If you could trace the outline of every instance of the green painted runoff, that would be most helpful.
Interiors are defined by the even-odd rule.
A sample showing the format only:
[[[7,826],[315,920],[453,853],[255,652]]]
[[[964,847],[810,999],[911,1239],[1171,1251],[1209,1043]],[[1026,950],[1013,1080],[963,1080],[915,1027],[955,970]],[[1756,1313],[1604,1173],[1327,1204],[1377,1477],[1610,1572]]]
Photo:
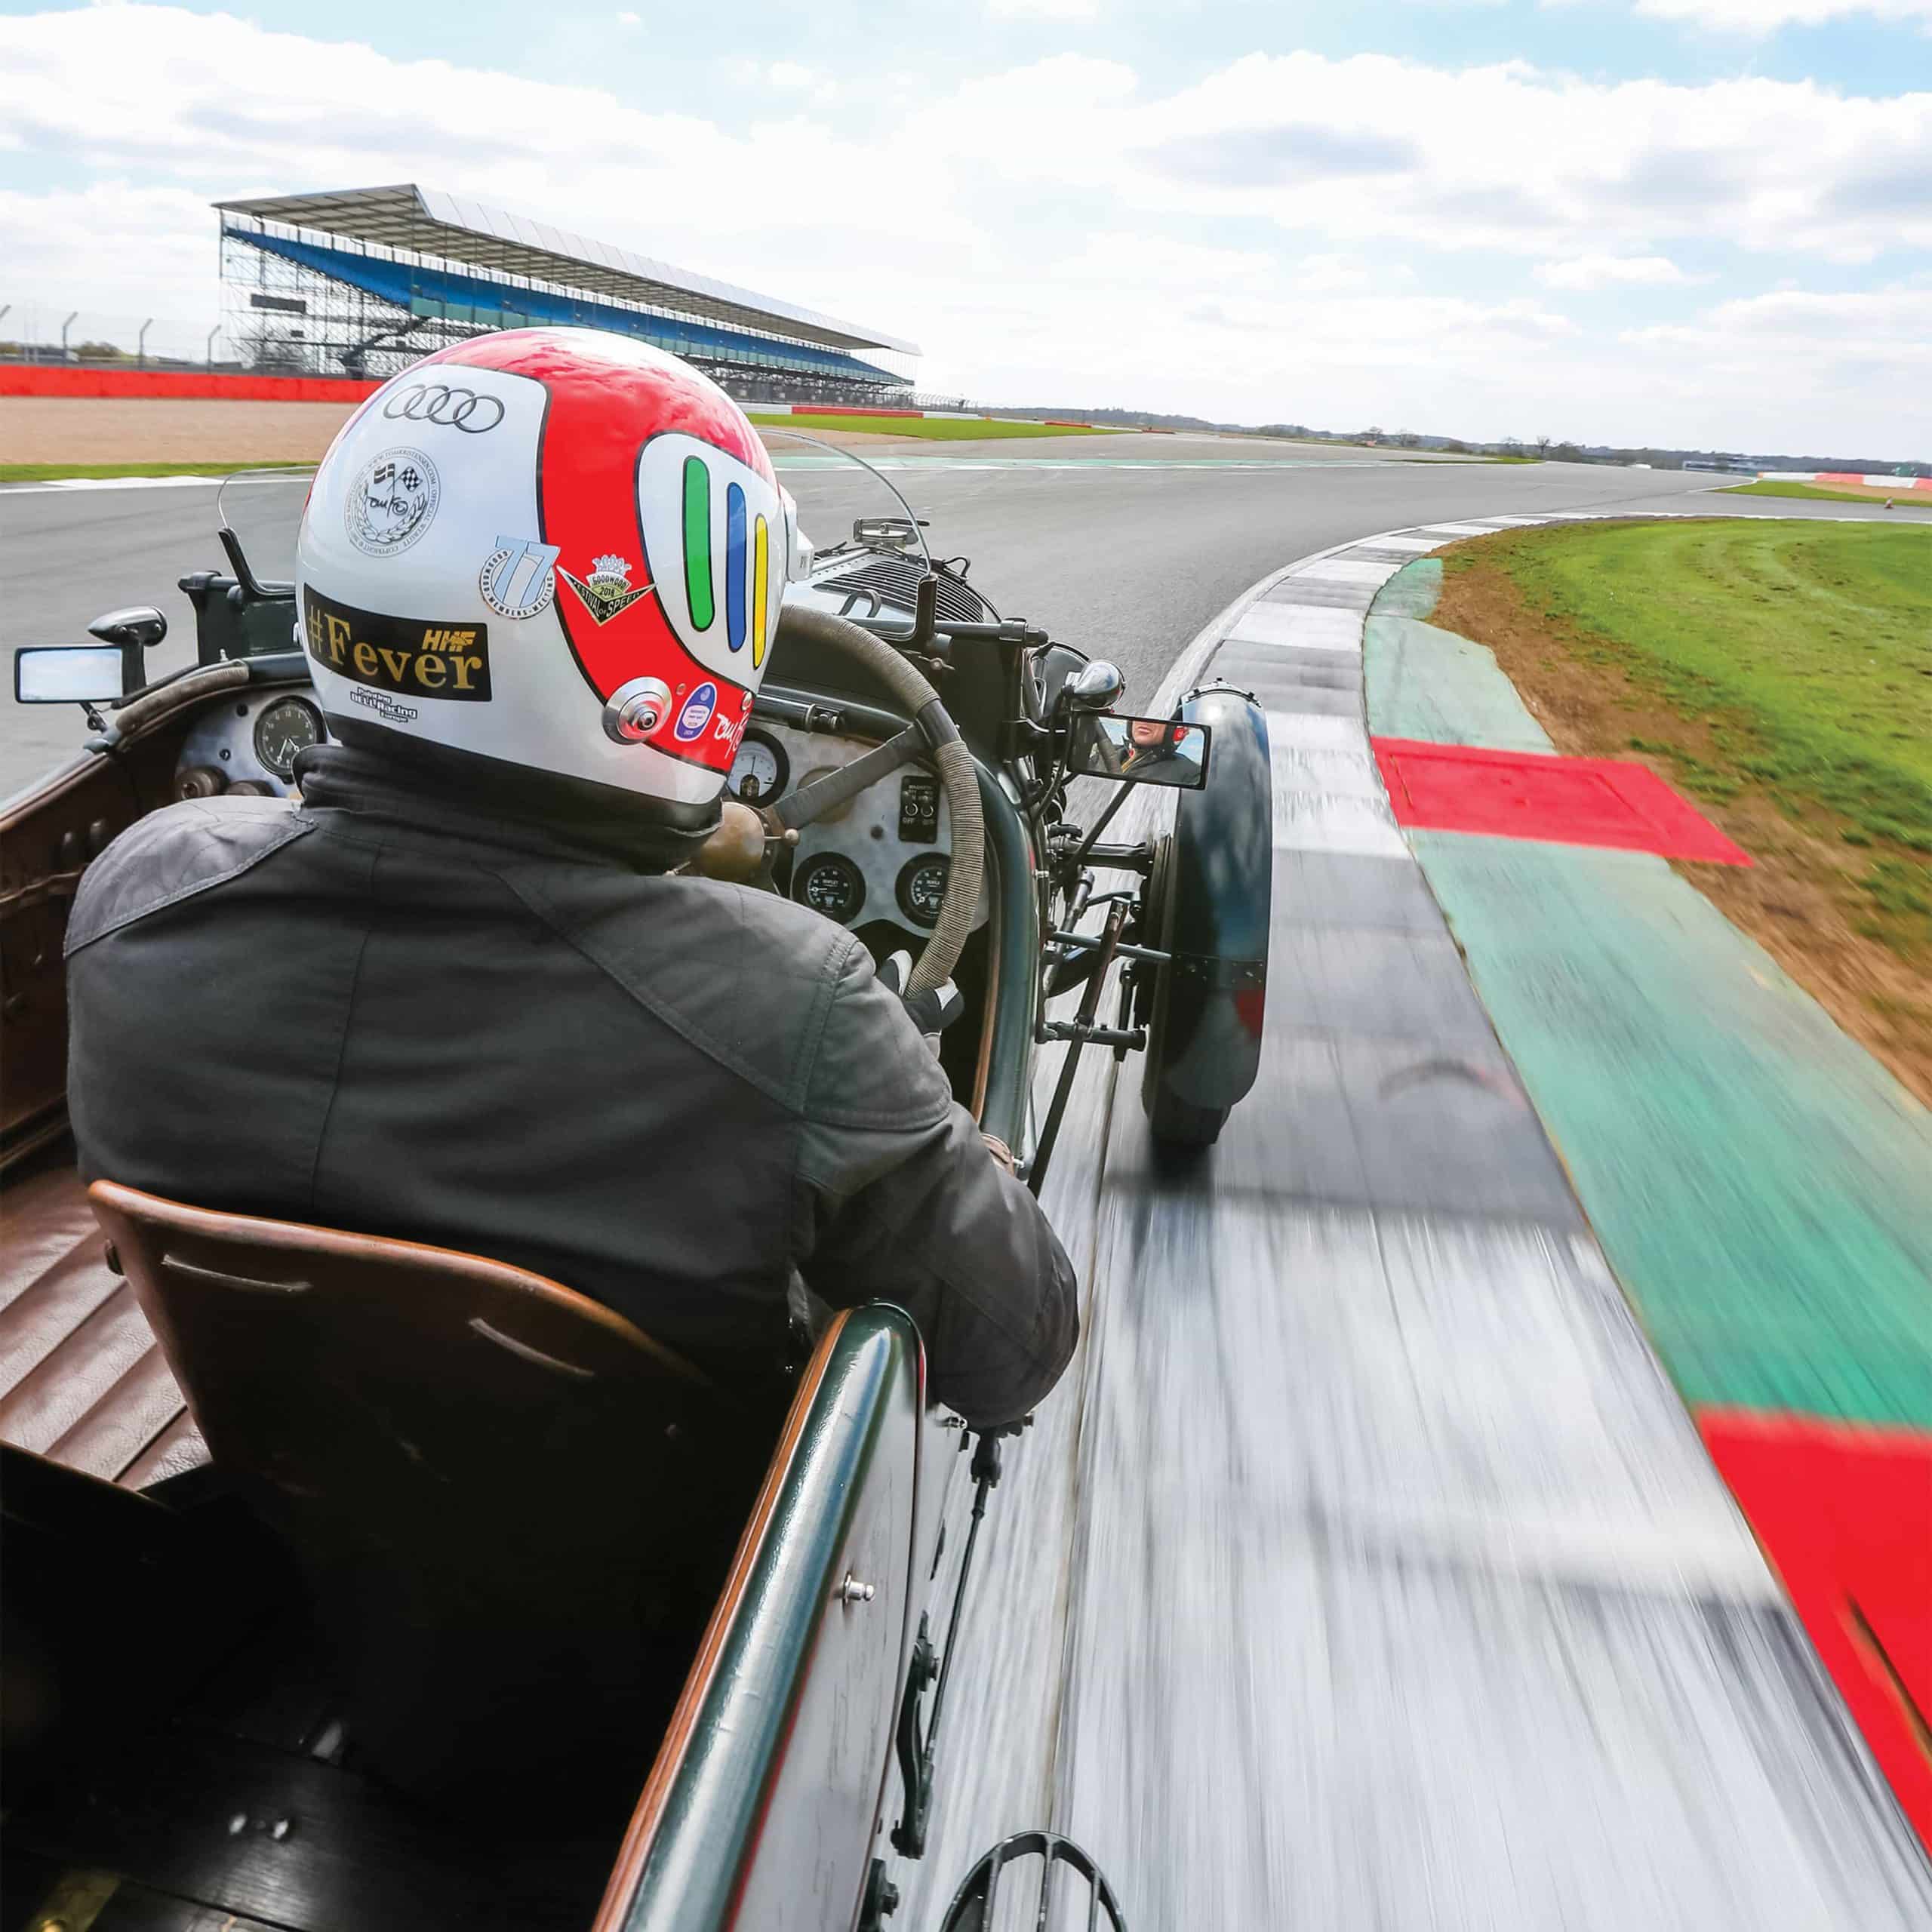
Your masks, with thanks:
[[[1795,1411],[1860,1422],[1932,1428],[1932,1116],[1764,953],[1663,861],[1650,855],[1419,831],[1410,840],[1467,959],[1473,981],[1564,1162],[1603,1247],[1678,1386],[1691,1404]],[[1440,581],[1427,559],[1403,571],[1379,596],[1367,626],[1365,672],[1374,732],[1521,749],[1521,706],[1488,652],[1425,623]]]
[[[1563,1159],[1605,1252],[1681,1391],[1690,1403],[1789,1411],[1863,1422],[1932,1428],[1932,1116],[1761,951],[1659,858],[1639,854],[1435,832],[1414,832],[1411,840],[1467,960],[1475,986]]]

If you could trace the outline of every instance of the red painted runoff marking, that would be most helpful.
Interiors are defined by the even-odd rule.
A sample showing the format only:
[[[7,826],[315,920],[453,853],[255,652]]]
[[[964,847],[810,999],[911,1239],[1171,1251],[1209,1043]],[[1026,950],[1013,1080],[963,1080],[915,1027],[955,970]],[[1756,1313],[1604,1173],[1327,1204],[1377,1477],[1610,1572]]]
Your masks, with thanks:
[[[1398,823],[1411,827],[1651,852],[1663,857],[1748,866],[1752,860],[1663,780],[1641,765],[1623,761],[1563,757],[1377,737],[1371,741]]]
[[[1793,1415],[1700,1409],[1696,1419],[1709,1451],[1785,1583],[1794,1606],[1915,1829],[1932,1849],[1932,1432],[1875,1428]]]

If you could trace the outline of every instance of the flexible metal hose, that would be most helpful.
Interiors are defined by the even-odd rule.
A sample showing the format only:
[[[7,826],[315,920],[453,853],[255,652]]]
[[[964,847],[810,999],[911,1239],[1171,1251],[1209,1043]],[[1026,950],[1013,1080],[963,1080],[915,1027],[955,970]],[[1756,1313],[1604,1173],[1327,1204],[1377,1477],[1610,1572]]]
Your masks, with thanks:
[[[777,636],[781,643],[788,635],[838,650],[871,672],[914,719],[939,738],[932,749],[949,807],[952,851],[947,884],[937,924],[908,980],[907,993],[928,991],[950,978],[967,943],[979,905],[984,869],[984,827],[975,763],[933,686],[918,669],[891,644],[862,627],[828,612],[787,605],[782,613]]]

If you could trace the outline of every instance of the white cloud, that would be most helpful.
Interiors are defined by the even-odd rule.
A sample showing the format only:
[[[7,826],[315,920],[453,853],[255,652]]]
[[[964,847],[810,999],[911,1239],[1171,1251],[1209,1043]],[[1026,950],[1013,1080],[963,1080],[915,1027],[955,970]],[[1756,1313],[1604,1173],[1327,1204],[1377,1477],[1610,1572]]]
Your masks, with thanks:
[[[1358,256],[1331,252],[1312,254],[1303,258],[1295,268],[1292,278],[1296,288],[1308,294],[1360,290],[1369,287],[1377,277],[1374,265]]]
[[[1546,287],[1580,291],[1592,291],[1613,285],[1665,285],[1681,284],[1689,279],[1675,263],[1663,256],[1617,257],[1595,254],[1540,264],[1533,271],[1535,278]]]
[[[763,69],[763,78],[770,85],[782,89],[798,91],[811,89],[819,85],[822,77],[816,69],[792,61],[780,61],[771,63]]]
[[[176,8],[128,6],[0,17],[0,141],[48,163],[63,188],[0,197],[11,285],[91,308],[195,316],[214,305],[212,198],[409,179],[465,193],[922,341],[924,380],[992,401],[1139,404],[1254,420],[1398,421],[1473,435],[1535,420],[1580,440],[1651,438],[1743,447],[1932,447],[1922,355],[1873,328],[1803,335],[1801,374],[1767,380],[1770,346],[1747,377],[1719,322],[1681,319],[1682,338],[1615,340],[1589,321],[1590,290],[1644,275],[1665,302],[1681,301],[1662,276],[1678,244],[1721,239],[1760,265],[1744,289],[1795,276],[1802,300],[1823,264],[1884,257],[1893,281],[1924,269],[1932,248],[1932,93],[1848,99],[1808,84],[1737,79],[1702,87],[1585,81],[1512,63],[1454,72],[1383,57],[1253,56],[1165,92],[1119,60],[1068,54],[950,85],[879,93],[862,125],[801,83],[776,114],[644,106],[605,86],[537,82],[451,60],[414,60]],[[918,219],[906,220],[904,186],[917,184]]]
[[[635,11],[620,11],[615,16],[617,24],[627,29],[635,29],[641,26],[641,17]]]
[[[1932,23],[1932,0],[1636,0],[1635,11],[1644,16],[1687,22],[1714,30],[1752,35],[1767,34],[1788,26],[1814,26],[1861,14],[1884,20]]]
[[[1741,353],[1775,353],[1781,358],[1876,358],[1918,372],[1918,394],[1932,390],[1932,329],[1927,327],[1927,298],[1922,288],[1902,285],[1874,291],[1846,294],[1789,290],[1726,300],[1709,307],[1687,324],[1660,325],[1626,331],[1621,339],[1632,344],[1700,351],[1727,343]]]
[[[1100,10],[1099,0],[988,0],[988,12],[995,18],[1035,18],[1053,21],[1085,21],[1098,18]]]

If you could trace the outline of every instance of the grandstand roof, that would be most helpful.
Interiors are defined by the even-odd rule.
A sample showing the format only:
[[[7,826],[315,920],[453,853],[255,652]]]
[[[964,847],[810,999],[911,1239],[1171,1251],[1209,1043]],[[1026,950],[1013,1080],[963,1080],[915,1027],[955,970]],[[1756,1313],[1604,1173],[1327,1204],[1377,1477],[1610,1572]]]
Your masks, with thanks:
[[[917,355],[916,344],[469,200],[411,183],[365,189],[229,200],[214,204],[221,211],[419,253],[629,301],[667,308],[754,331],[780,330],[789,336],[843,348],[884,349]]]

